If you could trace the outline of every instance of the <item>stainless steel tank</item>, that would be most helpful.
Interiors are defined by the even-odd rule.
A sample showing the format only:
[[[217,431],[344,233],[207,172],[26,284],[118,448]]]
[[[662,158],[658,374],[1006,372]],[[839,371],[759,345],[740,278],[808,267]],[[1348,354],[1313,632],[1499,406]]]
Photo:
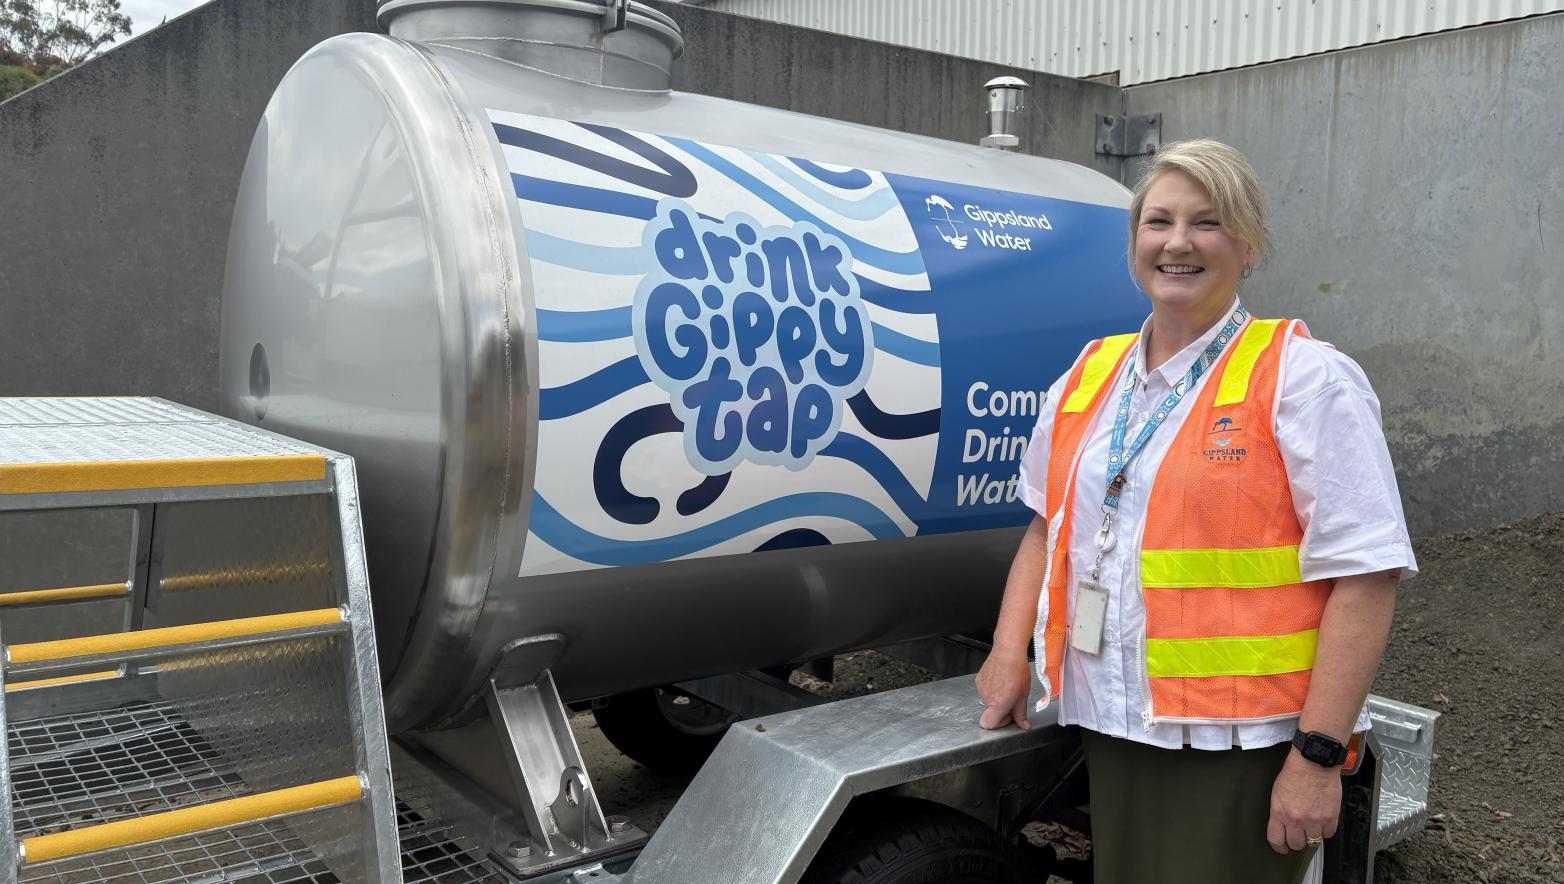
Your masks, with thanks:
[[[1045,389],[1092,336],[1134,328],[1146,312],[1124,265],[1126,191],[1111,179],[1070,164],[669,91],[669,70],[684,48],[676,24],[653,8],[613,0],[381,0],[378,16],[390,34],[345,34],[313,48],[284,77],[255,133],[236,204],[224,296],[220,383],[229,414],[354,455],[358,466],[388,715],[393,730],[450,724],[472,705],[506,642],[548,632],[567,637],[553,673],[566,700],[818,657],[883,643],[989,627],[1026,508],[1013,478]]]

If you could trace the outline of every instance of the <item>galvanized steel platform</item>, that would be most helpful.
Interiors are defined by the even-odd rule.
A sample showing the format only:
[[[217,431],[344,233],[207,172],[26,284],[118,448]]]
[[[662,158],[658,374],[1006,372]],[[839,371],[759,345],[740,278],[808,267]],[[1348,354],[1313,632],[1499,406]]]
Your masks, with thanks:
[[[11,799],[0,804],[0,881],[398,881],[405,865],[410,880],[482,881],[483,862],[393,796],[352,459],[158,399],[0,399],[0,515],[18,520],[58,511],[123,511],[126,566],[123,582],[29,587],[0,594],[0,643],[4,648],[0,787]]]

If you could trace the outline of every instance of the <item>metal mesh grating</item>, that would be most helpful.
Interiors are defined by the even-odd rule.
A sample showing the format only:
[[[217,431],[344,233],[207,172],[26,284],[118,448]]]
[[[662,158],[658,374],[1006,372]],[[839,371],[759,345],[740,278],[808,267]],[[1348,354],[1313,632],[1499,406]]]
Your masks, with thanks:
[[[91,399],[31,399],[23,400],[0,400],[0,450],[5,452],[5,462],[12,464],[280,455],[320,453],[318,449],[170,403],[141,400]]]
[[[248,791],[230,765],[222,764],[211,746],[165,703],[139,703],[114,710],[89,712],[17,723],[7,736],[11,761],[14,821],[18,838],[157,812],[187,805],[236,797]]]
[[[205,416],[169,403],[142,398],[89,397],[85,398],[0,398],[0,425],[26,425],[35,426],[101,424],[145,424],[210,419]]]
[[[263,884],[338,884],[339,880],[282,822],[261,823],[135,850],[59,862],[24,870],[21,880],[30,884],[85,884],[89,882],[212,882],[241,880]],[[487,862],[453,840],[449,825],[425,819],[403,804],[398,804],[398,827],[405,884],[479,884],[502,881]]]
[[[311,882],[321,884],[339,881],[319,859],[283,822],[263,822],[150,846],[61,861],[23,869],[20,881],[44,884],[86,884],[90,882],[208,882],[241,880],[257,882]]]
[[[405,804],[398,802],[398,831],[405,884],[420,884],[424,882],[438,882],[442,884],[477,884],[481,882],[498,882],[503,880],[482,856],[454,832],[450,825],[441,821],[426,819]]]
[[[18,838],[240,796],[251,791],[226,759],[166,702],[151,701],[105,710],[13,723],[8,734],[13,779],[12,806]],[[54,884],[86,884],[90,882],[212,882],[241,880],[269,884],[336,884],[339,880],[284,820],[269,820],[146,846],[24,867],[21,881]],[[408,883],[472,884],[502,880],[482,854],[440,820],[426,818],[399,801],[398,828],[404,875]],[[343,810],[330,807],[292,820],[295,825],[319,825],[309,822]]]

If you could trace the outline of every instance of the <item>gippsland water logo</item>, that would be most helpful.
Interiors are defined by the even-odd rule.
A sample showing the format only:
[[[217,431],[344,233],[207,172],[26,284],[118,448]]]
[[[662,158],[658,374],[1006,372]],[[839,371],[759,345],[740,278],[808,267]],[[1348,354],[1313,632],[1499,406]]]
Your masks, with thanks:
[[[966,220],[956,217],[956,206],[939,194],[931,194],[924,200],[931,224],[942,240],[959,250],[966,249],[970,235],[962,230],[970,225],[981,244],[993,248],[1017,251],[1033,251],[1033,231],[1052,231],[1052,224],[1044,213],[1030,214],[1013,210],[995,211],[974,203],[963,204],[959,212]]]
[[[1247,454],[1247,449],[1233,444],[1237,435],[1242,432],[1242,428],[1234,425],[1234,420],[1230,417],[1223,417],[1216,420],[1206,435],[1205,444],[1212,447],[1204,447],[1202,453],[1207,460],[1214,463],[1241,463]]]
[[[958,250],[965,249],[968,243],[967,235],[962,233],[959,226],[962,222],[958,221],[952,214],[955,209],[954,205],[941,196],[934,194],[926,198],[925,205],[931,216],[935,230],[942,239]]]
[[[684,425],[684,446],[690,463],[707,475],[724,474],[742,460],[801,469],[838,434],[847,399],[862,391],[870,373],[873,353],[872,329],[852,270],[853,259],[843,241],[808,222],[766,228],[741,213],[720,220],[700,215],[683,200],[665,198],[644,232],[643,244],[651,271],[638,287],[631,315],[638,357],[651,379],[670,395],[672,408]]]

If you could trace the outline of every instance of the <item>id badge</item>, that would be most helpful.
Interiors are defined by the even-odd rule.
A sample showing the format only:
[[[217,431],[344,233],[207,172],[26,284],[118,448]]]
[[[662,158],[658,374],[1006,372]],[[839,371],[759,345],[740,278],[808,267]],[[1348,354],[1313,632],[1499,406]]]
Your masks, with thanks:
[[[1070,645],[1077,650],[1094,655],[1099,653],[1104,632],[1109,592],[1104,586],[1084,580],[1077,583],[1077,587],[1073,617],[1070,627]]]

